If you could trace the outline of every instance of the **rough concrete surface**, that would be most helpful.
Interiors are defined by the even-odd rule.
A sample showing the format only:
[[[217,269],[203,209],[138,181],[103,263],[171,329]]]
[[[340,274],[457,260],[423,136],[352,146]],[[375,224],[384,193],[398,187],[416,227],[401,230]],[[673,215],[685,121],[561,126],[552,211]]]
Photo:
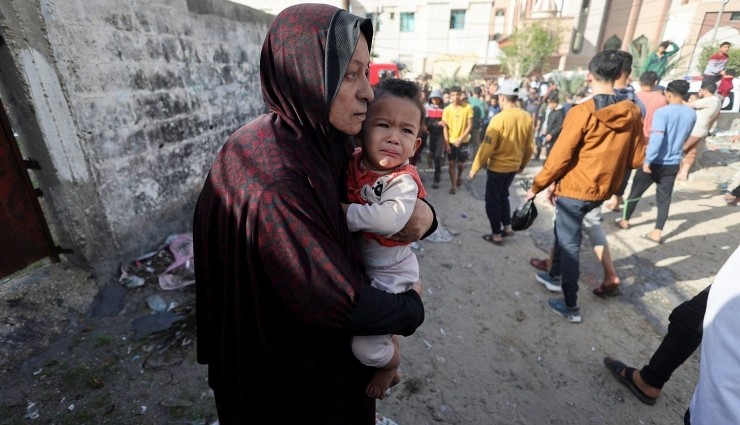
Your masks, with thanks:
[[[403,381],[378,406],[378,411],[399,424],[647,424],[664,425],[680,423],[698,377],[698,352],[675,372],[655,407],[643,405],[602,366],[602,357],[609,355],[640,368],[661,342],[670,310],[705,287],[738,243],[740,208],[725,206],[720,189],[740,181],[740,144],[730,145],[728,138],[715,138],[689,182],[677,184],[662,246],[651,244],[638,237],[652,228],[655,219],[654,190],[647,193],[638,206],[631,230],[619,231],[609,225],[617,213],[605,213],[603,224],[623,286],[623,296],[606,299],[595,298],[589,291],[600,282],[601,269],[584,239],[579,302],[585,322],[571,325],[548,309],[545,301],[552,295],[533,279],[535,270],[527,263],[530,257],[544,257],[551,241],[552,209],[538,196],[539,216],[533,227],[494,247],[480,238],[489,231],[481,197],[486,178],[482,174],[455,195],[448,195],[449,180],[444,176],[441,189],[427,189],[442,225],[456,236],[450,243],[422,241],[417,251],[424,280],[425,322],[412,337],[401,339]],[[157,275],[173,260],[166,250],[127,268],[129,274],[144,277],[145,285],[111,294],[111,308],[94,310],[112,315],[92,316],[96,288],[88,273],[67,262],[28,269],[0,285],[0,424],[211,424],[216,420],[214,402],[206,383],[206,368],[195,363],[192,316],[193,287],[163,292],[157,284]],[[167,330],[142,339],[133,339],[132,322],[152,314],[146,297],[159,294],[166,303],[178,302],[172,313],[186,316]],[[518,205],[524,193],[517,181],[533,178],[541,163],[533,162],[512,186],[512,205]],[[420,172],[428,185],[432,179],[425,162]],[[141,255],[155,248],[142,246]]]

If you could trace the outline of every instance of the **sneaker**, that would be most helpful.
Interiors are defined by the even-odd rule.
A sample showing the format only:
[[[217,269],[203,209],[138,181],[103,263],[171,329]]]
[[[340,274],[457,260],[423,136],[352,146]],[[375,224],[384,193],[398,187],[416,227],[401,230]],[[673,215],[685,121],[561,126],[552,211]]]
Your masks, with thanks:
[[[543,285],[550,291],[555,292],[562,292],[561,283],[561,277],[554,277],[550,275],[548,271],[542,271],[536,273],[536,280]]]
[[[578,323],[582,322],[582,320],[579,307],[567,307],[563,298],[551,298],[547,301],[552,311],[566,318],[569,322],[574,323]]]

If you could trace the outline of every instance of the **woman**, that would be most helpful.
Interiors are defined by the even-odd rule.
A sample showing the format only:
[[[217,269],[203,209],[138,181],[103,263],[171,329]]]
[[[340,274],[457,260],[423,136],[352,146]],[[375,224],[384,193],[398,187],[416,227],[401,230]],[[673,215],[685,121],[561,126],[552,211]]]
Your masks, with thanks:
[[[269,111],[237,130],[220,150],[196,205],[194,224],[198,345],[198,361],[209,365],[209,385],[214,389],[220,424],[262,423],[373,424],[376,404],[364,394],[374,369],[363,366],[354,357],[350,347],[351,335],[410,334],[423,322],[424,313],[419,294],[421,281],[411,290],[394,296],[368,286],[358,251],[352,243],[340,202],[349,155],[352,149],[351,136],[359,132],[373,94],[367,79],[372,28],[370,22],[328,5],[303,5],[287,8],[273,21],[262,50],[260,70],[263,96]],[[432,211],[419,205],[414,240],[432,224]]]

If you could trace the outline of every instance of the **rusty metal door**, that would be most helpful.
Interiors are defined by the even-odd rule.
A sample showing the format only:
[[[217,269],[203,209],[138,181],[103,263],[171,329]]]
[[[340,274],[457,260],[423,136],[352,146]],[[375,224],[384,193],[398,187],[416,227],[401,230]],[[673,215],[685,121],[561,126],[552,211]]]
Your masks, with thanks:
[[[27,170],[26,162],[22,157],[17,145],[4,108],[0,100],[0,278],[7,276],[45,257],[52,257],[53,261],[58,261],[56,250],[37,198],[37,192],[32,185]]]

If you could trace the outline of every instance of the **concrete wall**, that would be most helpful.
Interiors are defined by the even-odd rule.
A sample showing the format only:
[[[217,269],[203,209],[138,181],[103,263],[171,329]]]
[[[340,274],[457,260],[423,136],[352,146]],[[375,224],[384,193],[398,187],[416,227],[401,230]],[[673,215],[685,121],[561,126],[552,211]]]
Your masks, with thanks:
[[[194,202],[214,155],[229,134],[263,110],[259,78],[259,53],[272,16],[223,0],[150,0],[128,1],[106,0],[0,0],[0,33],[4,42],[0,47],[0,93],[25,156],[40,160],[43,170],[33,175],[45,195],[45,212],[58,244],[74,250],[72,258],[91,265],[101,276],[115,272],[115,264],[150,250],[169,233],[190,231]]]

